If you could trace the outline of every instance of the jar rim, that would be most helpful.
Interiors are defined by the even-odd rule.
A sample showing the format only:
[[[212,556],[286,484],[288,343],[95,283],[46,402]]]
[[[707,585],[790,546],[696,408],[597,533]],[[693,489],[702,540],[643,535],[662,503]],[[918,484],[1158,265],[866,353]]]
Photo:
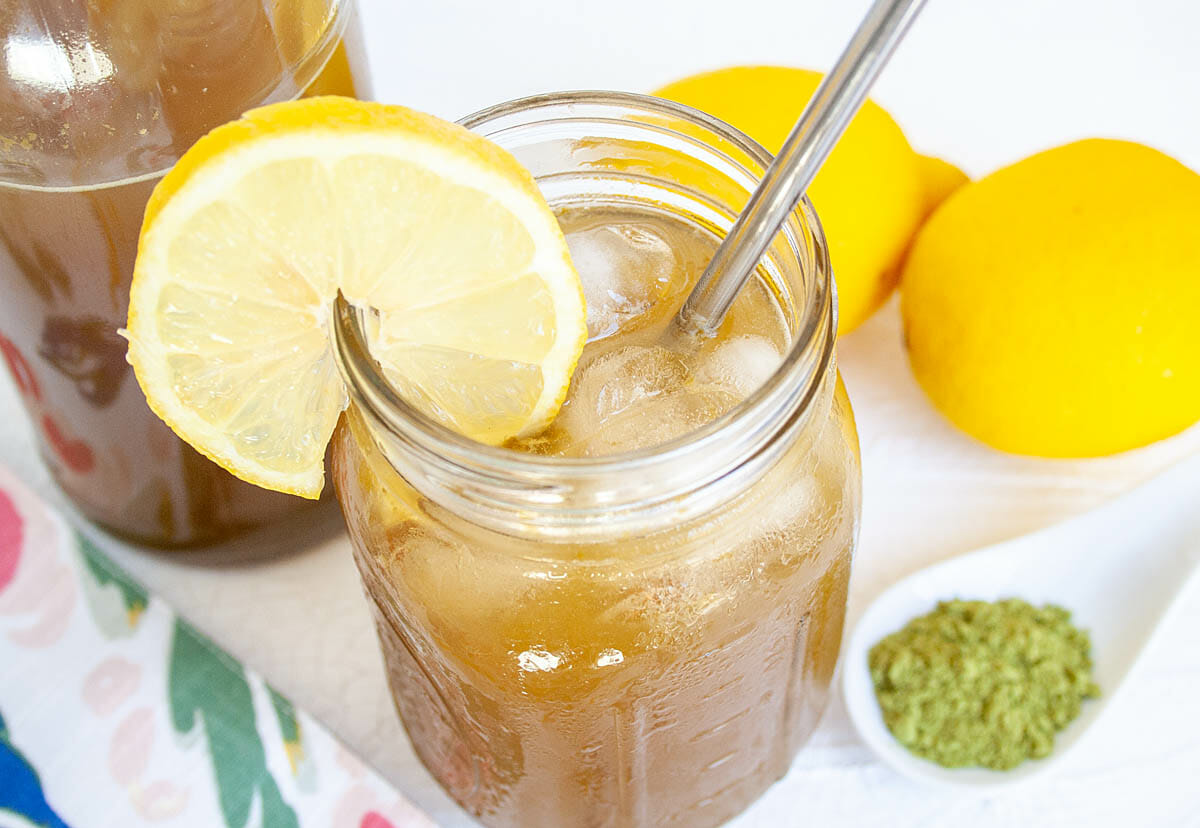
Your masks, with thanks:
[[[810,202],[805,196],[794,210],[788,222],[799,220],[811,235],[815,270],[812,286],[797,313],[798,322],[792,344],[772,376],[725,414],[672,440],[631,451],[586,458],[544,456],[478,443],[443,425],[408,403],[385,377],[368,349],[363,314],[338,295],[333,315],[334,352],[352,399],[368,416],[424,459],[439,459],[467,469],[485,468],[492,474],[548,483],[565,477],[598,479],[710,455],[734,425],[779,420],[767,415],[789,405],[802,412],[815,395],[832,362],[837,298],[822,228]],[[457,123],[474,130],[499,118],[549,106],[609,106],[634,108],[647,114],[672,116],[709,131],[766,169],[773,156],[749,136],[725,122],[689,106],[646,95],[624,92],[582,90],[540,94],[500,103],[466,116]]]

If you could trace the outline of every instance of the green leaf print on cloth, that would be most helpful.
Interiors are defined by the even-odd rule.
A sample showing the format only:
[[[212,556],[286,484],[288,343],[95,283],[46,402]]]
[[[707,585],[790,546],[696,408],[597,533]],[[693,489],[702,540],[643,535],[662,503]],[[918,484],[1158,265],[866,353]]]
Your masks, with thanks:
[[[277,719],[292,772],[296,774],[304,757],[301,728],[295,709],[290,700],[276,692],[273,688],[268,686],[267,690]]]
[[[176,619],[169,660],[168,689],[171,716],[175,729],[182,734],[190,733],[202,723],[207,735],[220,806],[227,828],[245,828],[256,794],[261,798],[261,828],[299,828],[296,814],[283,799],[276,782],[267,768],[264,749],[257,731],[251,691],[241,667],[188,625]]]
[[[76,544],[87,575],[83,577],[83,590],[98,626],[110,638],[128,637],[135,631],[142,614],[148,605],[149,597],[145,589],[119,568],[87,538],[79,532],[75,532]]]

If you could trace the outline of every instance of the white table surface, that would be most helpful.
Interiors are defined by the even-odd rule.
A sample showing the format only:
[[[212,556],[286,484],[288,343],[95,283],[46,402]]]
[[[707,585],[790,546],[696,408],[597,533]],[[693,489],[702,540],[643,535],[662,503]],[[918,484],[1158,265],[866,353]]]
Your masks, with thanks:
[[[1090,135],[1122,136],[1151,143],[1200,169],[1200,50],[1196,49],[1200,7],[1187,0],[1120,2],[1109,0],[1008,0],[1002,3],[933,0],[877,88],[876,98],[891,110],[919,150],[945,156],[976,176],[1044,147]],[[643,91],[692,71],[740,62],[828,66],[867,5],[866,0],[631,0],[532,2],[361,0],[377,97],[453,118],[500,100],[553,89],[610,88]],[[789,774],[731,826],[915,826],[1200,825],[1200,590],[1193,593],[1084,750],[1070,758],[1060,774],[1033,788],[997,800],[957,799],[919,789],[872,759],[836,701]],[[840,345],[840,362],[858,417],[864,464],[865,510],[852,587],[850,618],[893,580],[927,563],[1043,526],[1097,504],[1200,446],[1200,427],[1144,450],[1092,462],[1056,462],[1000,455],[960,435],[931,409],[906,368],[894,301]],[[243,541],[224,553],[250,559],[265,549],[292,552],[273,560],[230,565],[152,555],[114,542],[104,544],[137,577],[317,717],[447,827],[474,824],[439,789],[414,758],[390,704],[368,612],[336,513],[331,508],[309,524]],[[30,433],[10,381],[0,380],[0,460],[53,499],[60,499],[34,455]]]

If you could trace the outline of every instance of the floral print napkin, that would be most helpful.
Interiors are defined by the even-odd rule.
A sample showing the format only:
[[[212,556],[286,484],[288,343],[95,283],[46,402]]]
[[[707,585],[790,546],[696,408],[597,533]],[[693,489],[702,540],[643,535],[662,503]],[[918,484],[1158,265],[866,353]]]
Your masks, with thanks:
[[[183,620],[131,578],[4,469],[0,467],[0,828],[184,827],[223,828],[424,828],[433,822],[337,742],[323,727]]]

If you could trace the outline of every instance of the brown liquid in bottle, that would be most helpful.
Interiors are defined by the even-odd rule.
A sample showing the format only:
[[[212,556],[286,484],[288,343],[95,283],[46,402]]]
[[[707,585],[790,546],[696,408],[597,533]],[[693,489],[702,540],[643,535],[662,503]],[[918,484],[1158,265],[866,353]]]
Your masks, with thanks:
[[[0,14],[0,194],[0,353],[18,387],[53,476],[84,514],[105,528],[140,542],[160,546],[196,545],[224,540],[306,506],[306,501],[243,484],[180,441],[149,409],[125,360],[125,343],[116,330],[125,324],[129,286],[144,207],[159,176],[204,132],[262,103],[312,94],[364,95],[355,19],[348,20],[344,39],[333,44],[337,22],[353,10],[330,0],[20,0]]]

